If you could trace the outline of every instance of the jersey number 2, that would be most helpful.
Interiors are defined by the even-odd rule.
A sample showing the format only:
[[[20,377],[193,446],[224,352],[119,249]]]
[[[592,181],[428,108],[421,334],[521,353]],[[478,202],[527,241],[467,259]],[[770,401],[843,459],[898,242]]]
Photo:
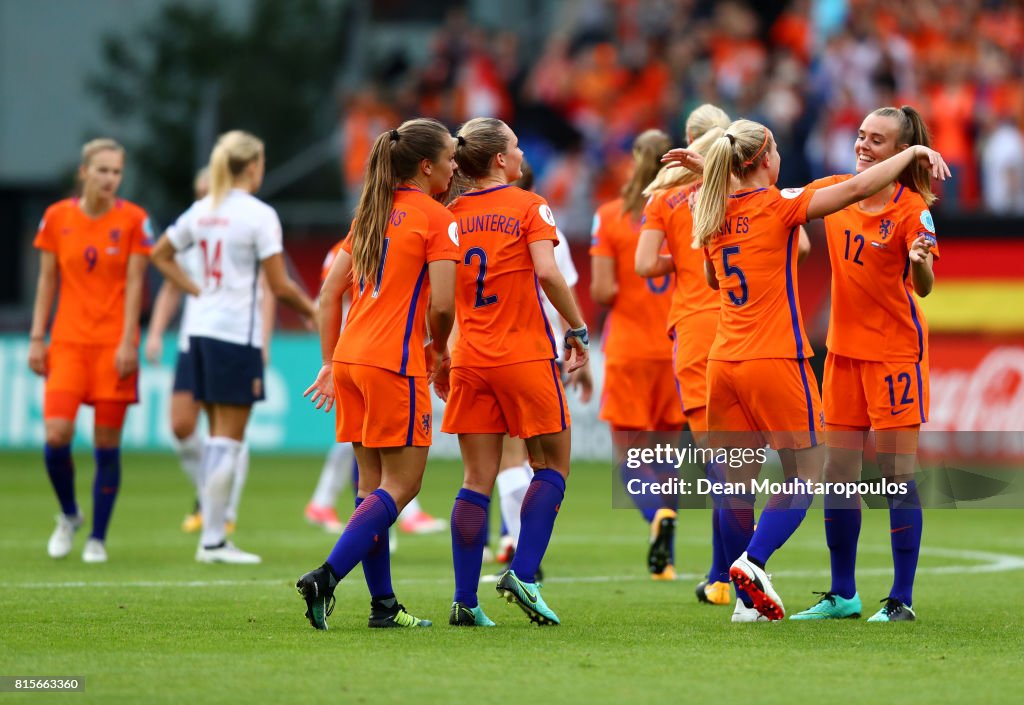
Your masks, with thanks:
[[[481,247],[474,247],[467,250],[464,259],[464,265],[471,266],[474,258],[479,259],[479,268],[476,280],[476,293],[475,308],[485,307],[494,304],[498,302],[498,295],[484,295],[484,284],[487,268],[487,254]]]
[[[212,288],[216,289],[220,287],[222,276],[222,240],[217,240],[211,253],[208,241],[200,239],[199,244],[202,253],[204,276],[204,288],[210,287],[212,279]]]

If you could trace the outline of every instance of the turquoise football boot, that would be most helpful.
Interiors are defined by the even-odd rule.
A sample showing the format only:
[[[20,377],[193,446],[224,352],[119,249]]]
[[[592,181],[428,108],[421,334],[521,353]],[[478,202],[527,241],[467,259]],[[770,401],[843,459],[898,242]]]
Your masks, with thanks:
[[[505,598],[507,602],[517,604],[530,619],[535,623],[542,626],[552,626],[559,625],[560,621],[553,611],[547,606],[540,594],[540,585],[536,583],[529,583],[521,581],[511,569],[506,571],[499,577],[496,588],[499,595]]]
[[[805,610],[789,616],[791,620],[819,620],[842,619],[855,619],[861,617],[862,602],[857,592],[850,600],[832,592],[816,593],[822,596],[816,604]]]

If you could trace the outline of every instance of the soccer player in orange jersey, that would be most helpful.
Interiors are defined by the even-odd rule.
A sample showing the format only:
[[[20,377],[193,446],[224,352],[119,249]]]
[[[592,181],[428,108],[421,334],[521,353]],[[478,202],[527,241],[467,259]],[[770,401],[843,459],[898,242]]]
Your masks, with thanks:
[[[694,246],[705,248],[707,282],[721,293],[720,317],[708,364],[708,420],[710,445],[725,448],[738,467],[729,467],[730,480],[747,483],[759,474],[762,463],[757,452],[766,442],[778,451],[788,481],[782,490],[771,497],[744,552],[733,540],[727,548],[736,558],[729,571],[735,584],[746,592],[760,616],[774,621],[784,616],[784,607],[763,566],[800,524],[811,501],[809,483],[820,481],[824,454],[819,442],[824,423],[817,386],[807,360],[812,353],[800,318],[796,272],[799,226],[811,219],[828,215],[875,193],[891,183],[914,161],[926,162],[936,179],[948,176],[948,168],[938,153],[918,144],[850,179],[821,189],[775,189],[781,159],[769,130],[757,122],[738,120],[711,145],[703,170],[704,178],[694,209]],[[692,166],[702,161],[698,154],[675,149],[664,158]],[[753,508],[732,510],[747,514],[752,525]]]
[[[509,564],[514,556],[520,533],[520,516],[522,504],[534,475],[525,441],[521,438],[506,435],[503,440],[500,468],[496,481],[502,520],[502,534],[496,559],[500,563]],[[577,303],[575,288],[578,278],[568,241],[560,229],[555,228],[559,244],[554,248],[556,264]],[[593,393],[593,380],[589,362],[570,375],[560,375],[567,389],[578,389],[580,402],[587,404]],[[564,336],[564,324],[560,315],[541,291],[544,310],[556,341]],[[513,184],[527,191],[534,191],[534,175],[529,163],[524,160],[521,169],[523,176]],[[538,582],[543,571],[538,567]],[[488,556],[485,548],[485,561]]]
[[[653,180],[660,168],[659,158],[671,146],[668,136],[659,130],[647,130],[637,137],[632,145],[633,170],[619,198],[599,206],[594,218],[591,246],[591,296],[596,302],[610,307],[602,337],[606,364],[599,417],[611,425],[614,462],[628,488],[633,478],[652,483],[664,481],[678,474],[673,464],[646,465],[633,471],[625,463],[629,445],[679,444],[684,421],[672,371],[673,343],[664,332],[676,283],[672,271],[650,279],[637,276],[634,263],[644,205],[643,188]],[[674,580],[674,539],[678,495],[631,495],[649,526],[648,570],[654,580]]]
[[[906,489],[906,493],[888,495],[894,582],[882,608],[868,621],[913,621],[912,594],[922,531],[922,511],[914,476],[918,432],[929,410],[928,326],[915,296],[926,297],[934,286],[933,261],[940,256],[929,206],[936,200],[926,168],[913,163],[893,182],[875,194],[824,218],[832,271],[831,307],[823,390],[827,450],[824,475],[828,482],[858,482],[861,474],[863,452],[868,429],[874,429],[878,462],[883,476]],[[856,553],[861,523],[861,496],[827,495],[824,524],[831,557],[832,585],[817,604],[792,619],[827,619],[859,616],[863,608],[855,583]],[[908,106],[879,108],[864,118],[854,145],[857,173],[873,170],[914,145],[930,145],[927,128],[916,110]],[[847,175],[825,178],[809,186],[818,188],[854,178]]]
[[[309,523],[323,528],[329,533],[340,533],[344,526],[337,515],[336,504],[338,495],[349,481],[353,479],[358,501],[358,470],[351,443],[336,442],[329,451],[314,493],[304,511],[304,516]],[[418,534],[438,533],[447,529],[447,522],[432,516],[423,509],[417,497],[413,497],[400,514],[397,523],[398,528],[405,533]],[[321,283],[325,282],[334,261],[344,244],[343,238],[330,249],[323,262],[321,274]],[[344,293],[342,308],[342,320],[346,317],[348,309],[347,301],[351,292],[347,289]],[[392,528],[389,544],[392,552],[397,548],[397,539]]]
[[[683,168],[664,168],[643,192],[650,197],[644,209],[642,229],[637,243],[634,264],[636,273],[644,278],[675,274],[675,286],[667,319],[667,329],[671,340],[676,387],[689,430],[695,443],[702,447],[707,447],[706,384],[707,355],[713,340],[718,321],[719,297],[705,283],[702,254],[692,248],[692,220],[690,208],[700,183],[700,174]],[[728,569],[719,523],[721,498],[716,496],[712,517],[712,564],[707,577],[696,586],[697,597],[703,603],[730,604]],[[704,103],[688,115],[685,131],[689,148],[704,155],[711,143],[731,122],[726,113],[716,106]],[[708,478],[714,481],[724,480],[723,470],[712,461],[705,468]],[[667,245],[669,255],[661,254]]]
[[[337,583],[361,562],[372,600],[369,627],[423,627],[432,624],[409,614],[395,597],[391,583],[387,533],[400,511],[419,491],[431,441],[432,419],[428,380],[451,364],[446,346],[454,319],[454,290],[459,233],[451,212],[432,197],[447,192],[455,169],[454,142],[446,127],[433,119],[413,119],[381,135],[375,140],[369,160],[366,182],[356,210],[352,230],[335,259],[320,295],[323,367],[307,392],[319,408],[337,406],[337,442],[352,442],[359,465],[359,496],[361,501],[324,565],[300,577],[296,586],[308,605],[306,615],[314,629],[326,629]],[[344,289],[353,288],[353,304],[341,329],[341,300]],[[426,352],[428,322],[431,338]]]
[[[120,439],[127,407],[137,401],[139,322],[144,275],[152,242],[152,231],[146,212],[137,205],[116,197],[124,166],[124,149],[112,139],[96,139],[84,145],[78,174],[82,196],[61,201],[47,208],[34,243],[40,254],[40,268],[30,336],[28,366],[46,379],[44,409],[46,444],[44,448],[45,465],[62,510],[47,548],[51,558],[62,558],[70,553],[74,534],[83,522],[75,497],[71,447],[78,408],[83,403],[95,407],[94,439],[96,471],[94,484],[92,530],[81,557],[87,562],[107,561],[105,539],[120,484]],[[60,292],[56,315],[50,333],[50,345],[46,346],[46,333],[59,282]]]
[[[542,308],[541,289],[571,327],[563,341],[570,374],[587,362],[587,329],[555,261],[556,223],[544,198],[511,185],[520,177],[523,154],[513,130],[495,118],[474,118],[460,127],[456,152],[461,177],[467,180],[471,188],[450,204],[460,235],[456,296],[459,336],[453,348],[449,395],[442,430],[459,435],[465,475],[454,504],[451,523],[455,577],[455,595],[449,622],[461,626],[492,626],[476,600],[485,537],[484,524],[501,457],[503,436],[508,433],[525,439],[535,473],[522,505],[520,541],[510,567],[498,579],[498,592],[517,604],[537,624],[558,624],[558,618],[545,604],[534,578],[548,544],[569,472],[570,418],[557,366],[558,347]]]

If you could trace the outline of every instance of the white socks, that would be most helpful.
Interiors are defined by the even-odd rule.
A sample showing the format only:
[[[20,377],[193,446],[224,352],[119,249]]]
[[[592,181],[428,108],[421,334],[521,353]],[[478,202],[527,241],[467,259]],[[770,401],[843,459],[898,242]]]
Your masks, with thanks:
[[[354,453],[351,443],[336,443],[330,450],[325,461],[320,477],[312,498],[313,504],[322,507],[335,507],[338,496],[347,484],[351,482],[353,470]]]
[[[217,546],[225,540],[225,529],[226,515],[236,474],[236,468],[243,443],[224,437],[213,437],[205,441],[201,465],[201,474],[203,479],[200,502],[203,518],[201,545],[205,547]]]
[[[249,451],[247,443],[242,442],[237,458],[231,492],[226,513],[226,521],[237,522],[238,512],[241,497],[246,481],[249,469]]]
[[[199,492],[201,488],[200,466],[203,450],[203,439],[197,431],[188,437],[179,441],[176,437],[173,442],[181,466]]]
[[[523,502],[533,476],[533,471],[527,460],[524,464],[502,469],[497,476],[497,483],[500,501],[500,507],[503,520],[508,531],[513,540],[513,545],[517,546],[521,528],[520,513]]]

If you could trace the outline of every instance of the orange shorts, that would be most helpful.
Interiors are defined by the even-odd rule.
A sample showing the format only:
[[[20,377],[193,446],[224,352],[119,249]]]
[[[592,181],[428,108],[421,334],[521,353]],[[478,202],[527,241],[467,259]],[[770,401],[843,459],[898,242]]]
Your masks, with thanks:
[[[606,362],[599,418],[620,429],[636,429],[656,431],[682,430],[684,419],[670,360],[637,360],[628,363]]]
[[[912,455],[917,454],[920,425],[875,430],[873,439],[869,438],[869,430],[863,427],[826,423],[826,442],[829,447],[865,452],[873,450],[878,453]]]
[[[710,444],[714,447],[760,447],[767,443],[774,449],[802,449],[816,446],[823,439],[824,419],[816,379],[807,360],[788,359],[757,359],[736,362],[711,360],[708,364],[708,390],[707,419],[710,432]]]
[[[138,402],[138,371],[122,379],[118,376],[115,365],[117,345],[90,345],[55,342],[50,345],[48,352],[48,372],[45,385],[44,418],[68,418],[73,420],[80,404],[95,405],[99,402],[116,402],[122,405]]]
[[[432,416],[427,377],[408,377],[386,369],[365,365],[333,362],[333,373],[336,398],[336,441],[341,442],[355,442],[373,448],[431,445]]]
[[[691,409],[687,408],[684,412],[687,425],[692,433],[696,436],[706,435],[708,431],[707,408],[705,405]]]
[[[718,311],[704,311],[683,319],[673,329],[674,346],[673,351],[675,377],[678,384],[680,398],[685,411],[705,406],[707,397],[707,358],[717,331]]]
[[[909,361],[886,362],[858,360],[828,352],[825,363],[823,389],[825,417],[828,424],[847,427],[872,428],[876,430],[917,426],[925,422],[929,406],[929,384],[927,355],[921,363]]]
[[[569,428],[571,421],[564,390],[554,360],[540,360],[493,367],[456,367],[451,369],[450,390],[442,425],[442,432],[453,434],[474,433],[504,433],[523,438],[559,432]]]

